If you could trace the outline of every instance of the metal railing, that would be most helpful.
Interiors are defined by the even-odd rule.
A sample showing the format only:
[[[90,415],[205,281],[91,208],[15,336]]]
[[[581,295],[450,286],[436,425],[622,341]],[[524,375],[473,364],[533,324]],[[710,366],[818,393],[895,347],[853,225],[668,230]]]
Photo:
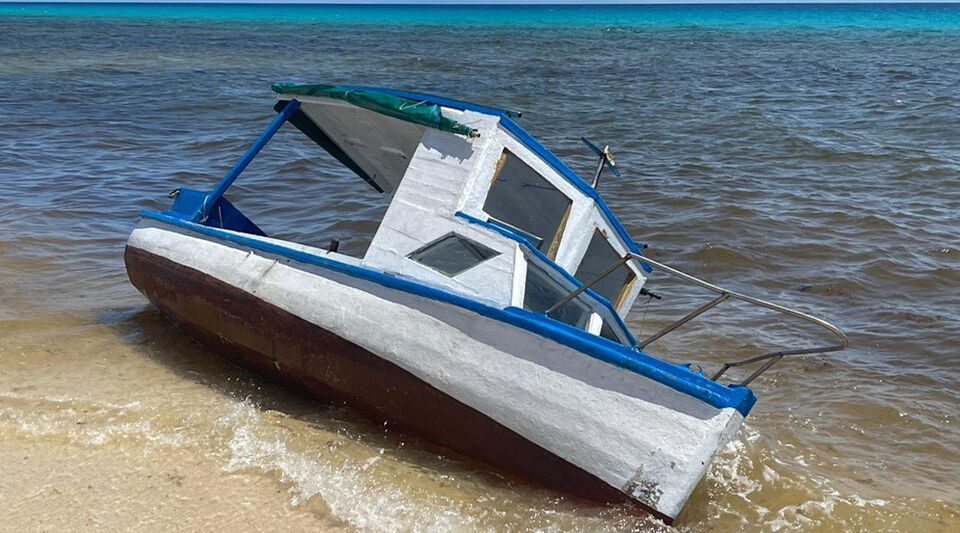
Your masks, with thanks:
[[[651,265],[661,270],[718,294],[719,296],[695,309],[686,315],[639,342],[636,347],[641,350],[648,345],[682,326],[712,308],[729,299],[739,300],[813,323],[833,333],[840,340],[839,344],[812,348],[781,350],[741,360],[726,363],[710,378],[716,382],[729,368],[743,366],[765,361],[759,368],[738,384],[747,385],[785,356],[832,352],[842,350],[849,346],[849,342],[845,334],[832,324],[824,320],[790,308],[723,288],[705,281],[647,257],[632,253],[628,253],[603,271],[564,297],[547,310],[548,314],[575,298],[596,283],[614,271],[632,260]]]

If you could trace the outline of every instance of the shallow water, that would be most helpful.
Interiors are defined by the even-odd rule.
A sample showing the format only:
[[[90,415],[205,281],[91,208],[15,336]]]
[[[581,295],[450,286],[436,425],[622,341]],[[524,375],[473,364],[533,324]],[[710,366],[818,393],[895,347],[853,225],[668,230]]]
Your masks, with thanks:
[[[679,531],[960,531],[960,386],[960,29],[959,8],[910,24],[877,15],[861,26],[764,24],[762,10],[749,26],[689,22],[692,14],[642,24],[634,11],[623,22],[508,24],[430,25],[365,21],[165,18],[0,15],[0,472],[0,500],[9,508],[0,530],[236,528],[342,531],[660,531],[663,527],[614,508],[595,508],[438,456],[416,439],[374,427],[341,406],[326,406],[284,391],[201,350],[164,321],[126,281],[122,246],[141,208],[162,209],[173,187],[210,187],[271,118],[271,81],[350,82],[421,90],[524,111],[521,123],[578,171],[589,174],[591,159],[577,137],[610,143],[625,177],[601,183],[607,202],[652,256],[738,289],[822,314],[849,333],[853,347],[842,353],[782,362],[754,385],[760,400],[740,434],[712,469],[676,524]],[[269,233],[321,246],[337,235],[348,252],[360,253],[383,208],[382,199],[294,131],[284,129],[243,176],[230,196]],[[802,343],[812,333],[734,306],[713,311],[690,329],[653,346],[653,353],[714,369],[721,361],[776,345]],[[650,332],[704,297],[654,275],[649,284],[665,301],[637,305],[627,320],[635,332]]]

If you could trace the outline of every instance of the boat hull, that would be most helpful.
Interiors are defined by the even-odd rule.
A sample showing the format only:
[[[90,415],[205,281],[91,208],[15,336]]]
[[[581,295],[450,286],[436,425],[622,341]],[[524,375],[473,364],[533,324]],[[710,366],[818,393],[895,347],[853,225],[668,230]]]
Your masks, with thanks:
[[[634,502],[623,493],[518,435],[509,429],[360,346],[210,276],[145,251],[127,246],[125,260],[131,281],[169,319],[193,338],[244,367],[327,401],[345,402],[379,424],[391,424],[402,430],[422,436],[432,443],[505,471],[520,475],[588,499],[606,502]],[[258,337],[264,349],[253,349],[237,337]]]
[[[191,336],[244,366],[327,400],[345,402],[380,424],[384,422],[502,471],[595,501],[630,504],[670,523],[718,450],[743,419],[733,408],[718,409],[682,395],[670,397],[668,388],[625,370],[595,360],[561,346],[471,312],[230,243],[147,221],[135,230],[126,248],[125,259],[130,280],[156,307]]]

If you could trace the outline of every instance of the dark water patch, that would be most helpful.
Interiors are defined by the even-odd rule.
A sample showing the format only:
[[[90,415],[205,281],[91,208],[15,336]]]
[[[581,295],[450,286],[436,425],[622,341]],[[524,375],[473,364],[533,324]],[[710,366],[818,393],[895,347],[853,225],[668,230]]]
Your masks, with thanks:
[[[943,315],[933,314],[926,314],[905,310],[883,310],[879,314],[884,315],[893,321],[902,322],[909,322],[921,324],[935,324],[941,322],[946,319]]]
[[[850,297],[865,292],[865,287],[859,282],[855,280],[831,280],[833,281],[816,284],[802,284],[795,287],[796,291],[817,295]]]

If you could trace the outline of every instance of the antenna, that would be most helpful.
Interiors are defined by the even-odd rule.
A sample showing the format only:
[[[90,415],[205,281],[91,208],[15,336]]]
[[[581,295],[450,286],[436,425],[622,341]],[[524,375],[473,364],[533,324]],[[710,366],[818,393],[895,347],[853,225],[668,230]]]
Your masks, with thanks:
[[[599,157],[594,177],[592,181],[591,186],[595,189],[597,188],[601,174],[605,166],[608,167],[613,174],[618,177],[621,175],[609,150],[609,146],[607,144],[603,150],[600,149],[583,136],[579,139]]]

